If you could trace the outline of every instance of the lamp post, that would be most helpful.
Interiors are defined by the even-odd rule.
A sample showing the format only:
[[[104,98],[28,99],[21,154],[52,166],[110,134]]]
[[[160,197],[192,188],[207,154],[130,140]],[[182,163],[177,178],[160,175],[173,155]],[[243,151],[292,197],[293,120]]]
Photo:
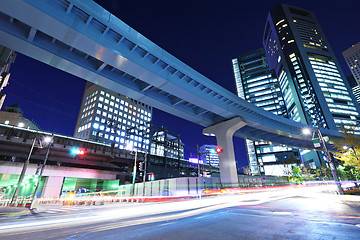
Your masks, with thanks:
[[[45,158],[43,164],[41,165],[41,169],[39,175],[38,181],[36,185],[36,187],[34,193],[32,197],[31,205],[30,206],[30,210],[32,210],[35,202],[37,192],[38,192],[39,187],[42,175],[48,158],[50,151],[53,140],[53,133],[50,138],[49,136],[44,139],[45,140],[43,141],[48,143],[48,146]]]
[[[338,189],[340,195],[343,195],[343,190],[339,181],[336,170],[336,167],[332,160],[332,158],[326,147],[325,140],[320,130],[320,128],[315,129],[317,130],[319,139],[320,140],[323,147],[323,149],[328,160],[333,177]],[[309,129],[304,129],[303,132],[305,135],[309,135],[311,132],[311,130]]]
[[[33,149],[37,139],[36,140],[36,136],[35,136],[32,143],[28,157],[24,164],[23,168],[18,181],[17,186],[14,193],[10,204],[15,204],[17,200],[19,192],[20,192],[21,184],[22,183],[29,164],[30,158],[33,151]]]

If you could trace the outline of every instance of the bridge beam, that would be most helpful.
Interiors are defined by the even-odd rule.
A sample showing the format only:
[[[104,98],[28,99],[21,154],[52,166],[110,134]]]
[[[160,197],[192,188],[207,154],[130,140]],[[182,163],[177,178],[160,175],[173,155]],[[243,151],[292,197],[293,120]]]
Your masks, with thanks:
[[[221,179],[221,183],[225,186],[234,187],[238,187],[238,178],[236,166],[235,156],[233,142],[233,136],[236,131],[243,127],[247,124],[244,120],[239,117],[236,117],[231,119],[217,124],[204,129],[202,134],[208,135],[212,134],[216,136],[217,141],[217,145],[222,148],[222,152],[218,154],[219,158],[220,174]]]

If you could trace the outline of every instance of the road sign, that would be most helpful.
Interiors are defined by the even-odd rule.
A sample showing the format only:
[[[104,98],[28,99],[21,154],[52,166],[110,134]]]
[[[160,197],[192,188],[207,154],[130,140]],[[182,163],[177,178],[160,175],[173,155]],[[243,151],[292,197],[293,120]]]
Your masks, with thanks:
[[[317,138],[313,139],[312,140],[314,147],[317,147],[315,148],[320,147],[321,147],[320,140]]]

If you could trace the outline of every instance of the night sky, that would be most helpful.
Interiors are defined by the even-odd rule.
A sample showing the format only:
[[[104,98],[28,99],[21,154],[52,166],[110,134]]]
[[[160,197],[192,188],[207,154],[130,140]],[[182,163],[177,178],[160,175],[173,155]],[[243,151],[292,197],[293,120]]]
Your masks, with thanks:
[[[235,84],[232,70],[231,59],[239,55],[262,47],[262,41],[263,31],[267,15],[271,7],[280,2],[268,0],[239,1],[216,1],[212,3],[208,1],[131,1],[97,0],[99,4],[146,37],[191,67],[227,89],[235,93]],[[4,106],[19,103],[26,117],[34,120],[44,130],[72,136],[75,126],[85,84],[85,81],[22,55],[18,54],[15,62],[10,68],[11,76],[8,86],[3,90],[7,95]],[[358,12],[360,8],[360,0],[352,0],[332,1],[326,0],[295,0],[281,2],[307,9],[315,13],[340,63],[345,75],[351,74],[341,54],[347,48],[360,41],[360,37]],[[153,123],[159,126],[166,126],[170,131],[179,133],[185,145],[186,156],[196,155],[196,144],[216,144],[215,138],[202,136],[202,127],[154,109],[153,114]],[[235,139],[236,157],[240,167],[248,164],[242,139]]]

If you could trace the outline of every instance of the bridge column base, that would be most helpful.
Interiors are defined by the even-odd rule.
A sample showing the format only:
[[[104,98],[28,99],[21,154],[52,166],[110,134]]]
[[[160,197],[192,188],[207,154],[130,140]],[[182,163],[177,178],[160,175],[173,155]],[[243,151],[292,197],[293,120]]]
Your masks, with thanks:
[[[233,136],[236,131],[247,124],[239,117],[237,117],[217,124],[204,129],[202,133],[206,135],[213,134],[216,136],[217,142],[218,147],[222,148],[222,152],[218,154],[219,158],[220,174],[221,182],[224,187],[238,187],[238,178],[236,166],[235,156],[233,142]]]

